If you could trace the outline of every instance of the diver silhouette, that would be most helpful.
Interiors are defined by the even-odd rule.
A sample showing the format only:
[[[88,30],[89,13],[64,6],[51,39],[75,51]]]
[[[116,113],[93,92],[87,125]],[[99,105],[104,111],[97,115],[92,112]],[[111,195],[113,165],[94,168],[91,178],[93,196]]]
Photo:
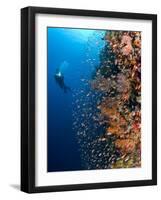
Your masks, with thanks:
[[[55,80],[60,87],[61,88],[63,89],[66,94],[68,91],[71,91],[70,87],[67,86],[64,81],[64,77],[63,74],[58,70],[60,69],[57,69],[55,75],[54,74]]]

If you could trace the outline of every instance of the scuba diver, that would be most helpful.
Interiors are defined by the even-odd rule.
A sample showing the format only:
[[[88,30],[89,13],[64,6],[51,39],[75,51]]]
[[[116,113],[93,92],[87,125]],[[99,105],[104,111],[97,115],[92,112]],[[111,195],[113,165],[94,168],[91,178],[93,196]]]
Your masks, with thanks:
[[[62,73],[61,73],[59,69],[57,69],[55,75],[54,76],[55,80],[60,87],[61,88],[63,89],[66,94],[68,91],[71,91],[70,87],[67,86],[64,81],[64,77]]]

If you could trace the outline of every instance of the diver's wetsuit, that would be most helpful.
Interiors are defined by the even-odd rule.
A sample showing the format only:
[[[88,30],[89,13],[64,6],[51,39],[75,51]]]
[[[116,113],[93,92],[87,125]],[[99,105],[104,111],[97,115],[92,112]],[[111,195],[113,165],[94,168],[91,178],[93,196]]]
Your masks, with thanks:
[[[56,73],[54,77],[55,77],[55,80],[58,84],[64,91],[66,93],[68,91],[70,91],[70,88],[67,86],[66,85],[64,82],[64,76],[60,73]]]

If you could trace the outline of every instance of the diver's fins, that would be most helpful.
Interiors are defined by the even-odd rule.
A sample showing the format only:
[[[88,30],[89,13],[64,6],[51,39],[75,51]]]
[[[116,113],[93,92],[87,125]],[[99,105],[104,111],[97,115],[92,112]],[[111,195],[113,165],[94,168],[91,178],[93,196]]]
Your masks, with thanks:
[[[69,91],[71,91],[71,88],[67,86],[64,87],[64,92],[67,93]]]

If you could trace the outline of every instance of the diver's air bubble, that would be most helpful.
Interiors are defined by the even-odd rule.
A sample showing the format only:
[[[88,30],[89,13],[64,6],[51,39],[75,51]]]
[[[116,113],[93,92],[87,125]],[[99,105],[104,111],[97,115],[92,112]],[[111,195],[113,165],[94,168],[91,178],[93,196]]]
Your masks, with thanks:
[[[63,73],[68,69],[69,65],[70,64],[66,61],[64,61],[60,64],[59,71],[61,71],[61,73]]]

